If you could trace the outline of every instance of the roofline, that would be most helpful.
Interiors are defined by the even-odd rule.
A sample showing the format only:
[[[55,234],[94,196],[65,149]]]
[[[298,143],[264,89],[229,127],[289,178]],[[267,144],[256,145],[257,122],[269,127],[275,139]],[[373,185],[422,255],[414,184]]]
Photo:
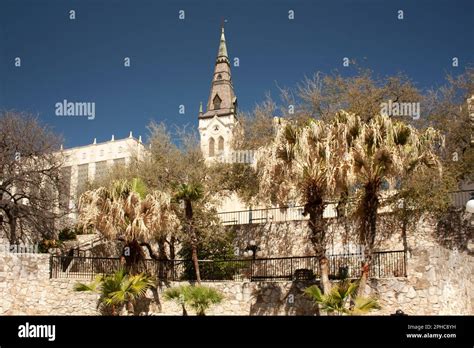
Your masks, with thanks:
[[[133,137],[128,137],[120,139],[110,140],[104,142],[88,144],[89,145],[82,145],[69,148],[63,148],[62,151],[68,151],[83,148],[93,146],[101,145],[111,143],[126,141],[126,140],[130,139],[134,141],[138,144],[141,144],[142,146],[146,146],[136,138],[132,136]]]

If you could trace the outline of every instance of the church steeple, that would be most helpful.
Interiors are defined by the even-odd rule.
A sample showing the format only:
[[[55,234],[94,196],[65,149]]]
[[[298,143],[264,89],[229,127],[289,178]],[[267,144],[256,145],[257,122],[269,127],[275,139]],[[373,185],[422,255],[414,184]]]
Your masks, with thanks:
[[[236,116],[237,103],[237,99],[234,93],[233,85],[231,75],[231,68],[227,47],[223,24],[221,29],[219,46],[215,62],[214,71],[206,110],[203,114],[201,106],[199,113],[199,130],[201,142],[201,149],[205,158],[209,159],[221,156],[227,156],[231,151],[231,142],[235,128],[238,123]]]
[[[228,61],[228,57],[226,44],[224,31],[224,27],[222,24],[221,31],[221,35],[218,53],[218,60],[219,58],[220,57],[227,58]]]
[[[201,118],[214,117],[217,113],[217,116],[223,116],[231,114],[235,114],[237,103],[237,99],[235,96],[232,83],[230,62],[228,54],[224,30],[222,25],[219,45],[210,92],[207,105],[206,112],[199,117]]]

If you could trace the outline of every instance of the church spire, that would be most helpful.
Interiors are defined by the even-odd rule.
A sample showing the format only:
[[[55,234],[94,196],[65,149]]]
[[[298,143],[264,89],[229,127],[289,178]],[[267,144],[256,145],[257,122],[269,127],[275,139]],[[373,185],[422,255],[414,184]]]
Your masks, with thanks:
[[[217,59],[221,58],[227,58],[228,60],[228,55],[227,50],[225,37],[224,30],[224,26],[222,23],[221,30],[221,34],[219,47]]]
[[[199,111],[199,128],[201,148],[203,154],[206,159],[213,158],[217,156],[225,157],[231,152],[234,129],[239,123],[236,117],[237,107],[237,99],[234,93],[233,85],[231,77],[231,66],[227,49],[227,44],[224,32],[224,19],[220,31],[220,38],[208,100],[205,112],[202,112],[203,106],[201,105]]]
[[[211,88],[207,105],[206,111],[204,114],[200,114],[199,118],[204,118],[218,116],[235,115],[237,103],[237,99],[235,96],[231,76],[231,67],[227,49],[226,40],[224,32],[224,26],[222,22],[221,29],[220,40],[215,65]]]

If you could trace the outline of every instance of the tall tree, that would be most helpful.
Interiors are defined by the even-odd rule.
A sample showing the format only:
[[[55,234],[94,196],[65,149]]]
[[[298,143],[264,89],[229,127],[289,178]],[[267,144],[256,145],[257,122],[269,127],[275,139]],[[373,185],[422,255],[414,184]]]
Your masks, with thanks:
[[[306,126],[298,126],[288,122],[280,128],[273,142],[267,147],[261,149],[258,157],[257,168],[260,178],[260,199],[276,202],[283,206],[291,202],[299,202],[304,205],[304,214],[309,216],[308,222],[311,233],[311,241],[320,265],[323,290],[327,294],[330,290],[328,261],[326,255],[327,230],[323,215],[328,199],[334,195],[342,186],[343,174],[347,169],[350,157],[344,153],[348,147],[341,146],[341,141],[345,139],[339,129],[334,124],[319,120],[308,120]]]
[[[441,169],[437,154],[438,147],[441,143],[441,138],[438,132],[431,128],[421,132],[410,126],[400,121],[395,121],[388,117],[377,115],[363,126],[352,150],[353,166],[353,171],[357,185],[359,198],[356,214],[359,224],[359,241],[364,247],[365,257],[359,289],[360,295],[364,292],[372,259],[377,231],[378,210],[381,205],[381,196],[382,186],[384,182],[395,184],[400,184],[402,179],[417,173],[425,168],[432,168]]]
[[[301,82],[294,91],[284,89],[283,94],[286,104],[295,104],[295,112],[292,118],[306,118],[311,117],[321,119],[332,119],[341,109],[358,116],[365,122],[381,112],[381,103],[390,101],[395,102],[419,102],[422,97],[419,91],[408,77],[402,74],[382,77],[376,75],[368,68],[356,67],[355,73],[350,75],[344,75],[337,71],[327,74],[319,72]]]
[[[61,168],[63,164],[63,159],[60,153],[61,138],[49,128],[43,125],[34,117],[28,114],[11,111],[2,111],[0,115],[0,218],[0,222],[7,238],[12,245],[21,242],[33,243],[45,238],[54,238],[55,225],[61,217],[68,213],[67,209],[59,210],[60,198],[60,193],[64,193],[65,184],[61,179]]]
[[[179,202],[183,202],[184,204],[185,215],[188,238],[191,248],[192,253],[191,255],[195,270],[197,283],[200,284],[201,282],[201,278],[199,268],[198,255],[197,248],[199,241],[198,234],[194,223],[193,204],[203,198],[203,190],[200,184],[192,184],[180,184],[177,188],[174,194],[175,199]]]
[[[474,146],[471,145],[471,139],[474,135],[474,133],[469,115],[473,113],[474,105],[474,101],[471,99],[471,111],[469,111],[468,99],[474,97],[474,67],[468,67],[463,73],[455,77],[448,75],[445,84],[439,88],[428,91],[423,100],[424,111],[427,116],[424,120],[424,125],[433,127],[440,130],[445,138],[445,150],[441,157],[445,170],[451,175],[460,183],[464,182],[471,183],[474,181]]]
[[[85,228],[93,227],[106,238],[125,242],[128,251],[125,255],[130,272],[138,273],[138,264],[144,257],[142,246],[158,239],[170,230],[179,228],[179,221],[172,208],[170,194],[166,192],[151,190],[139,179],[127,180],[114,181],[107,187],[102,187],[91,191],[87,191],[81,196],[79,204],[79,225]]]

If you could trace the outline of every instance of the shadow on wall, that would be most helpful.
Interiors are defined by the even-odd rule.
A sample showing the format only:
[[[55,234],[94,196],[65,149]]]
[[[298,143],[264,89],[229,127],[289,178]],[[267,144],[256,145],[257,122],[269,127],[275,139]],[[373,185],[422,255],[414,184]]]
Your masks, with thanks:
[[[106,241],[108,240],[104,241],[100,244],[96,245],[90,250],[91,252],[91,256],[94,257],[117,257],[121,255],[123,248],[124,244],[123,242],[115,241]]]
[[[456,249],[460,251],[467,251],[469,255],[474,255],[474,252],[468,248],[468,244],[474,240],[474,228],[470,226],[471,221],[474,217],[470,217],[468,216],[458,209],[452,209],[439,219],[436,227],[434,236],[437,242],[442,246],[448,249],[452,250]]]
[[[277,282],[267,283],[269,282],[262,282],[253,290],[252,294],[253,300],[250,307],[250,315],[305,315],[309,316],[320,315],[319,308],[309,299],[304,295],[304,289],[316,283],[314,282],[292,282],[289,288],[284,288],[282,284]]]
[[[251,240],[255,240],[261,249],[261,257],[273,257],[293,255],[304,256],[312,256],[314,252],[309,238],[310,236],[306,221],[295,221],[293,222],[273,222],[265,224],[257,224],[230,226],[235,234],[235,246],[241,250],[245,250]]]
[[[162,307],[157,288],[152,288],[147,291],[147,296],[138,300],[133,308],[133,315],[138,316],[146,316],[151,315],[151,313],[162,313]]]

